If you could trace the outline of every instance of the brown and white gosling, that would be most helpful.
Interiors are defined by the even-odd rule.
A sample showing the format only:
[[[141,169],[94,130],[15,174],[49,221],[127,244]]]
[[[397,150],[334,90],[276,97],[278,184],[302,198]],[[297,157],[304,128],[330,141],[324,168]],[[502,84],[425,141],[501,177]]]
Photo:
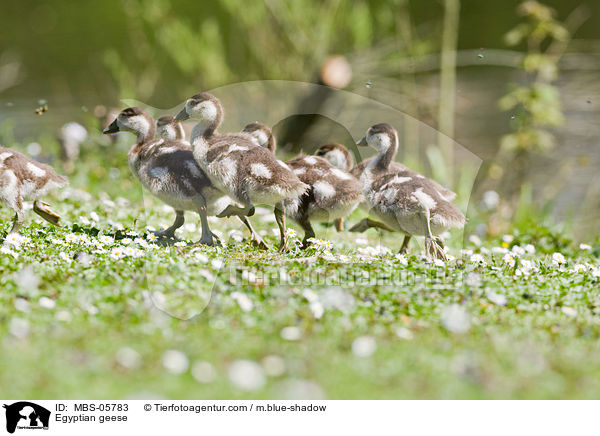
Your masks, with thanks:
[[[335,221],[338,231],[342,219],[350,214],[363,199],[359,182],[346,171],[336,167],[321,157],[308,155],[301,155],[285,162],[303,182],[310,186],[308,191],[300,196],[284,200],[284,207],[286,215],[298,223],[304,229],[303,248],[309,245],[308,239],[315,237],[315,233],[310,221],[325,222]],[[260,123],[253,123],[245,126],[244,131],[253,135],[258,144],[274,152],[276,148],[276,140],[270,128]]]
[[[315,154],[324,158],[334,165],[347,171],[356,178],[359,179],[367,165],[372,161],[374,157],[368,158],[359,163],[358,165],[354,166],[354,159],[350,151],[344,145],[337,143],[330,143],[322,146],[317,150]],[[355,232],[363,232],[370,228],[376,228],[388,231],[394,231],[382,223],[376,221],[369,218],[365,218],[351,228],[350,231]],[[456,193],[434,181],[435,180],[428,179],[438,192],[445,200],[450,201],[456,198]],[[394,168],[400,171],[404,171],[416,178],[421,178],[425,177],[402,164],[394,161],[390,165]],[[406,252],[411,237],[407,235],[404,240],[402,252]],[[362,204],[364,209],[369,210],[368,204]]]
[[[168,115],[158,118],[156,123],[157,135],[166,140],[186,142],[185,133],[184,129],[181,123],[174,120],[174,117]]]
[[[139,107],[131,107],[123,110],[117,117],[102,133],[111,134],[121,131],[131,132],[137,136],[137,141],[128,152],[128,161],[131,171],[151,194],[176,210],[175,222],[168,228],[155,233],[160,237],[173,238],[176,230],[184,224],[184,211],[189,210],[197,212],[201,217],[202,233],[199,244],[212,245],[219,240],[210,230],[207,217],[221,211],[230,203],[229,199],[211,185],[210,181],[198,166],[193,157],[191,146],[180,141],[160,139],[155,138],[156,127],[153,118]]]
[[[174,117],[170,116],[162,116],[157,121],[157,134],[165,140],[178,141],[182,142],[186,144],[192,159],[193,159],[193,154],[191,154],[191,147],[185,136],[185,131],[182,125],[179,121],[175,121]],[[255,246],[260,248],[267,249],[267,245],[260,236],[254,229],[246,216],[240,216],[239,218],[242,222],[249,230],[251,234],[250,242]],[[231,200],[225,206],[234,202]],[[202,171],[203,177],[207,177]],[[202,170],[198,167],[201,172]]]
[[[56,173],[54,169],[48,165],[40,163],[17,151],[0,146],[0,202],[15,212],[13,224],[9,234],[17,233],[23,224],[25,217],[23,201],[33,201],[33,211],[51,224],[58,225],[60,221],[60,216],[51,210],[48,204],[39,199],[51,191],[68,185],[68,179]]]
[[[397,165],[393,163],[398,147],[398,139],[396,130],[386,122],[370,127],[358,145],[369,145],[377,151],[377,155],[369,161],[360,175],[362,190],[371,213],[377,217],[385,226],[394,231],[406,234],[401,251],[406,251],[411,235],[425,235],[425,249],[428,257],[446,260],[443,242],[437,235],[449,228],[463,228],[466,220],[461,211],[440,192],[439,184],[401,165]]]
[[[254,204],[272,205],[281,236],[279,251],[285,251],[288,247],[288,236],[286,230],[283,200],[299,196],[307,190],[308,186],[300,181],[288,166],[277,160],[274,155],[267,150],[257,145],[246,134],[220,134],[216,132],[223,119],[223,108],[218,99],[209,93],[200,93],[186,100],[185,106],[175,118],[176,122],[191,118],[199,121],[192,131],[191,141],[194,157],[214,185],[244,207],[230,205],[217,217],[242,216],[253,216],[255,209]]]

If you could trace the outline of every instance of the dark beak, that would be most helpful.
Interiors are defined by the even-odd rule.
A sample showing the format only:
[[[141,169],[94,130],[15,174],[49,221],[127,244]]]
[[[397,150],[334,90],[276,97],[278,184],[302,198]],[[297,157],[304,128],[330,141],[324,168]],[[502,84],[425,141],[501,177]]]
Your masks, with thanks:
[[[103,130],[103,134],[111,134],[116,133],[120,131],[119,127],[117,123],[117,122],[116,118],[108,127]]]
[[[363,137],[361,140],[356,143],[356,145],[361,146],[367,146],[368,144],[366,138],[367,137]]]
[[[174,118],[175,121],[185,121],[189,119],[190,118],[185,108],[181,110]]]

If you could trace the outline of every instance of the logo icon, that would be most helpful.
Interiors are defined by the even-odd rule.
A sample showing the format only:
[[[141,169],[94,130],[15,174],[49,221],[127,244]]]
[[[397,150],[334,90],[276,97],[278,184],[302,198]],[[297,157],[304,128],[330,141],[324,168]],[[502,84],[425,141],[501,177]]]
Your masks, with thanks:
[[[48,429],[51,412],[45,408],[34,403],[25,401],[21,401],[8,405],[2,405],[6,410],[6,428],[9,433],[14,433],[16,429]]]

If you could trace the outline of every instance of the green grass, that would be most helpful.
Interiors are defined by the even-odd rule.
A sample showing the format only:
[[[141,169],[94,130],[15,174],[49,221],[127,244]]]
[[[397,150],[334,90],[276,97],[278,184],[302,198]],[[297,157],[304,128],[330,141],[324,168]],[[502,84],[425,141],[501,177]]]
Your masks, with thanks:
[[[51,227],[31,214],[21,234],[26,240],[0,254],[0,398],[299,398],[597,398],[600,391],[600,311],[598,250],[580,249],[563,237],[541,228],[515,235],[510,242],[486,241],[482,247],[467,241],[465,253],[458,233],[448,241],[454,258],[443,266],[422,259],[422,240],[414,241],[408,257],[394,256],[402,241],[398,235],[335,233],[331,227],[318,226],[318,236],[333,242],[333,248],[295,249],[286,255],[256,250],[237,240],[242,229],[235,220],[212,221],[213,228],[221,232],[225,247],[159,246],[147,240],[147,224],[158,228],[170,223],[173,215],[156,201],[144,198],[127,172],[123,155],[100,157],[92,168],[80,168],[71,185],[89,191],[67,190],[49,202],[64,216],[63,227]],[[276,246],[275,224],[260,209],[253,221]],[[185,242],[199,240],[198,219],[188,212],[189,225],[179,235]],[[536,252],[514,255],[515,264],[500,251],[532,245]],[[11,217],[8,209],[1,209],[0,240],[7,235]],[[106,169],[118,165],[121,175],[111,180]],[[565,263],[553,264],[554,251],[565,255]],[[114,250],[131,252],[119,259]],[[376,250],[379,243],[392,251]],[[115,240],[100,242],[104,234]],[[362,217],[357,212],[347,224]]]

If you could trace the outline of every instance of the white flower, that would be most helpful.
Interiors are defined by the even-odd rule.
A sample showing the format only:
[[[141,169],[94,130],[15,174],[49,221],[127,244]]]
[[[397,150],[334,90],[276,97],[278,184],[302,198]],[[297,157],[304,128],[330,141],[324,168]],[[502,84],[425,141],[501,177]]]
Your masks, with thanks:
[[[162,359],[162,363],[165,369],[169,372],[173,374],[180,374],[184,373],[187,369],[189,365],[189,361],[187,356],[183,352],[176,350],[168,350],[163,353]]]
[[[524,259],[523,258],[520,262],[521,269],[522,269],[525,271],[531,271],[533,268],[534,270],[534,265],[532,261]]]
[[[209,383],[213,381],[217,377],[217,373],[213,365],[208,362],[202,361],[198,361],[193,364],[191,369],[191,373],[195,380],[201,383]]]
[[[110,236],[106,235],[102,235],[98,236],[98,239],[102,244],[107,245],[112,245],[114,242],[114,238]]]
[[[318,296],[313,290],[309,289],[305,289],[302,294],[304,298],[310,302],[314,302],[318,301]]]
[[[470,235],[469,237],[469,241],[473,244],[477,246],[480,246],[481,244],[481,239],[476,235]]]
[[[408,260],[404,254],[401,254],[399,253],[395,255],[395,257],[399,262],[401,265],[406,266],[408,265]]]
[[[79,218],[81,222],[85,225],[89,225],[91,224],[90,220],[87,217],[81,216]]]
[[[0,253],[4,254],[8,254],[11,255],[16,258],[19,255],[14,251],[12,250],[7,246],[2,245],[4,246],[0,247]]]
[[[565,259],[564,255],[558,252],[556,252],[552,254],[552,261],[554,265],[559,265],[564,264],[566,260]]]
[[[372,355],[376,351],[377,345],[375,340],[372,336],[364,335],[366,336],[361,336],[355,339],[352,344],[352,350],[353,354],[359,357],[368,357]]]
[[[93,221],[98,222],[99,222],[100,219],[97,213],[95,212],[91,212],[90,215],[90,217]]]
[[[174,246],[179,247],[183,247],[187,246],[187,243],[184,241],[179,241],[174,243]]]
[[[151,241],[155,241],[159,238],[155,235],[157,234],[152,233],[148,233],[147,237],[146,238],[147,240]]]
[[[201,252],[197,252],[196,251],[195,256],[198,260],[199,261],[203,263],[207,263],[209,259],[207,255]]]
[[[231,297],[237,302],[239,306],[244,312],[248,312],[252,310],[253,308],[253,303],[251,299],[245,294],[240,292],[234,291],[236,292],[231,293]]]
[[[492,253],[497,254],[504,254],[508,253],[508,249],[504,247],[492,247]]]
[[[59,252],[58,255],[61,260],[65,261],[69,261],[72,259],[64,252]]]
[[[586,250],[588,251],[592,250],[592,246],[588,244],[584,243],[581,243],[579,246],[580,249],[582,250]]]
[[[514,267],[515,263],[515,259],[510,253],[506,253],[503,258],[503,262],[507,264],[511,267]]]
[[[213,259],[211,262],[211,266],[215,269],[220,269],[224,264],[224,262],[222,260],[218,259]]]
[[[23,237],[16,233],[9,233],[6,237],[4,241],[4,244],[11,245],[14,247],[19,247],[24,241]]]
[[[124,257],[126,255],[121,247],[115,247],[111,250],[110,256],[114,259],[120,259]]]
[[[351,261],[351,258],[349,256],[345,255],[340,255],[339,254],[338,259],[340,262],[347,263]]]
[[[482,199],[484,204],[487,209],[494,209],[498,204],[500,198],[498,193],[496,191],[492,190],[487,190],[483,195]]]
[[[584,272],[588,269],[587,268],[585,265],[581,264],[577,264],[573,266],[573,272]]]
[[[485,263],[485,259],[484,259],[483,255],[477,253],[472,255],[471,254],[470,260],[471,262],[478,263]]]
[[[444,261],[436,258],[437,259],[433,259],[433,264],[438,267],[444,267],[446,265]]]
[[[20,318],[12,318],[9,325],[9,330],[12,335],[20,339],[22,339],[28,336],[30,329],[29,323],[26,319]]]
[[[504,235],[502,238],[503,242],[510,244],[514,239],[515,238],[511,235]]]
[[[466,256],[471,256],[473,254],[473,250],[469,249],[462,249],[461,251],[461,255]]]
[[[26,300],[22,298],[16,298],[14,302],[15,309],[25,313],[29,312],[30,307],[30,303]]]
[[[467,332],[470,328],[470,317],[467,311],[461,306],[457,304],[453,304],[442,309],[441,318],[441,323],[444,328],[452,333],[462,334]]]
[[[592,271],[591,272],[592,276],[596,278],[600,278],[600,268],[594,268],[590,270]]]
[[[277,355],[267,355],[260,361],[263,367],[266,374],[272,377],[278,377],[284,374],[286,369],[285,360],[281,357]]]
[[[266,382],[266,377],[263,368],[256,362],[248,360],[236,360],[229,368],[228,373],[230,381],[240,390],[249,391],[254,391],[262,388]]]
[[[500,306],[503,306],[507,304],[507,299],[505,295],[495,293],[491,291],[487,293],[487,298],[493,303]]]
[[[124,238],[120,241],[122,245],[128,245],[132,243],[134,241],[130,238]]]
[[[48,309],[52,309],[56,306],[56,302],[53,300],[45,296],[43,296],[38,300],[38,304],[42,307]]]
[[[125,247],[123,251],[124,256],[133,257],[136,255],[136,249],[135,249],[132,247]]]
[[[563,306],[561,309],[564,314],[571,317],[575,317],[577,315],[577,311],[571,307]]]
[[[293,326],[287,326],[282,329],[280,333],[281,337],[286,340],[291,341],[296,341],[301,339],[302,334],[301,330],[297,327]]]
[[[525,247],[525,251],[529,254],[534,254],[536,253],[536,249],[534,245],[530,244],[527,244]]]
[[[514,245],[511,250],[514,255],[519,256],[523,256],[526,252],[527,251],[523,248],[517,245]]]
[[[71,233],[67,235],[66,234],[65,241],[69,243],[77,243],[79,239],[78,236],[78,235]]]
[[[141,357],[139,353],[133,349],[128,347],[121,347],[117,352],[115,356],[116,362],[123,367],[129,369],[134,369],[139,367],[141,363]]]
[[[296,230],[289,228],[287,230],[288,236],[292,237],[296,237],[297,235],[297,234]]]
[[[324,313],[324,309],[322,304],[318,301],[314,302],[312,302],[309,307],[313,315],[316,319],[320,319],[322,317]]]
[[[409,340],[413,339],[413,334],[408,328],[402,327],[400,327],[396,329],[396,334],[400,339]]]
[[[132,241],[136,244],[144,248],[148,248],[148,244],[147,241],[141,238],[136,238]]]

